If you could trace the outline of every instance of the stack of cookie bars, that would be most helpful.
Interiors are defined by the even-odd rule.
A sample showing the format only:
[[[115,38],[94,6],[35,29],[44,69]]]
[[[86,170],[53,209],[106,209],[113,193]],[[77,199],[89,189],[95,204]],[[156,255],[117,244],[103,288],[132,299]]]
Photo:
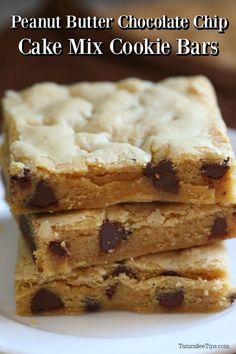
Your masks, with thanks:
[[[2,167],[9,203],[23,235],[20,242],[15,279],[17,313],[22,315],[39,314],[77,314],[100,310],[116,309],[150,313],[175,311],[186,312],[216,311],[225,309],[232,303],[234,296],[230,285],[227,255],[222,240],[236,236],[236,214],[234,188],[235,161],[212,86],[205,77],[172,78],[156,83],[133,79],[129,79],[117,82],[79,83],[69,86],[63,86],[52,83],[41,83],[19,92],[8,91],[3,101],[4,121],[4,140],[2,148]]]

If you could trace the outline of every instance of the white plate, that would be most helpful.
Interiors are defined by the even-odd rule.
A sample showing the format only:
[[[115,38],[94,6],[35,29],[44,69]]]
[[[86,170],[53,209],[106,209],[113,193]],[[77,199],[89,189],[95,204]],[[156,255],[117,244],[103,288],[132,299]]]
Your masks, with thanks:
[[[142,315],[125,312],[113,312],[90,314],[85,316],[35,317],[20,317],[15,315],[13,277],[16,255],[18,232],[15,224],[3,199],[3,189],[0,182],[0,349],[0,353],[55,354],[72,354],[76,353],[87,354],[138,354],[175,353],[179,352],[192,353],[232,353],[236,351],[236,334],[235,330],[236,316],[236,305],[223,312],[215,314],[188,314]],[[226,242],[229,251],[233,284],[236,285],[236,260],[235,255],[236,239]],[[203,349],[180,349],[180,343],[187,345],[206,345]],[[236,151],[236,131],[231,130],[230,134]],[[218,348],[211,349],[206,344],[216,345]],[[229,346],[230,349],[219,347],[223,345]]]

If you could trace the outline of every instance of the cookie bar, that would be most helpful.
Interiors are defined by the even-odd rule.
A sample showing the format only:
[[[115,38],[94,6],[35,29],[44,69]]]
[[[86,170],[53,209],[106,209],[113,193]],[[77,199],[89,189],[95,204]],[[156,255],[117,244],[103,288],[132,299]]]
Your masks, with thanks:
[[[211,241],[224,239],[236,236],[236,206],[205,205],[201,206],[188,204],[160,203],[133,203],[109,207],[105,209],[95,209],[83,211],[73,211],[64,213],[19,215],[18,220],[22,233],[30,246],[34,255],[35,262],[37,269],[47,275],[51,275],[59,273],[69,273],[76,267],[107,263],[129,258],[162,251],[189,247],[204,244]]]
[[[235,169],[234,157],[217,103],[213,87],[204,76],[171,78],[157,83],[135,79],[128,79],[114,83],[105,82],[93,83],[82,82],[69,86],[63,86],[52,83],[37,84],[20,92],[7,92],[3,102],[5,142],[8,162],[6,175],[10,180],[11,205],[14,213],[28,213],[36,211],[59,211],[71,209],[80,209],[101,208],[123,202],[141,202],[160,201],[211,204],[218,202],[230,203],[234,201],[233,190],[233,173]]]
[[[234,297],[230,292],[230,284],[228,278],[227,254],[222,243],[176,251],[171,251],[142,257],[122,262],[77,269],[68,276],[58,275],[45,278],[36,269],[28,247],[22,241],[15,276],[16,298],[16,305],[17,313],[21,315],[42,314],[79,314],[101,310],[126,310],[144,313],[167,312],[190,312],[219,311],[229,307]]]

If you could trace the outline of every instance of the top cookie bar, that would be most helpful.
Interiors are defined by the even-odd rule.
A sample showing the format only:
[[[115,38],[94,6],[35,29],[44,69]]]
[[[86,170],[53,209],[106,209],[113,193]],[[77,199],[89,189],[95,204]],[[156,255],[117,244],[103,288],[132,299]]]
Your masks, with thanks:
[[[102,82],[92,83],[84,82],[66,86],[50,83],[37,84],[20,92],[8,91],[3,101],[5,141],[3,151],[3,158],[5,162],[5,176],[10,179],[10,192],[12,208],[15,213],[38,211],[55,211],[71,209],[98,208],[122,202],[131,202],[164,201],[211,204],[217,202],[231,203],[234,199],[233,188],[234,157],[227,135],[225,125],[221,117],[212,85],[204,76],[171,78],[157,83],[135,79],[127,79],[116,83]]]

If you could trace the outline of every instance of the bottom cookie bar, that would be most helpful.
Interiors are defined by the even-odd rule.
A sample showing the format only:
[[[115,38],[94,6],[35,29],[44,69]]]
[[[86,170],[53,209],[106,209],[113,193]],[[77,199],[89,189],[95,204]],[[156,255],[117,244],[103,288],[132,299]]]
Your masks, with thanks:
[[[219,242],[206,246],[201,246],[183,250],[166,252],[154,255],[145,256],[135,259],[103,265],[75,269],[69,276],[59,275],[46,278],[36,270],[30,251],[22,239],[20,246],[15,278],[16,294],[16,309],[18,314],[22,315],[43,314],[48,315],[55,314],[79,314],[101,310],[126,310],[143,313],[174,312],[200,312],[219,311],[229,307],[233,300],[233,296],[230,296],[230,288],[227,257],[223,244]]]

